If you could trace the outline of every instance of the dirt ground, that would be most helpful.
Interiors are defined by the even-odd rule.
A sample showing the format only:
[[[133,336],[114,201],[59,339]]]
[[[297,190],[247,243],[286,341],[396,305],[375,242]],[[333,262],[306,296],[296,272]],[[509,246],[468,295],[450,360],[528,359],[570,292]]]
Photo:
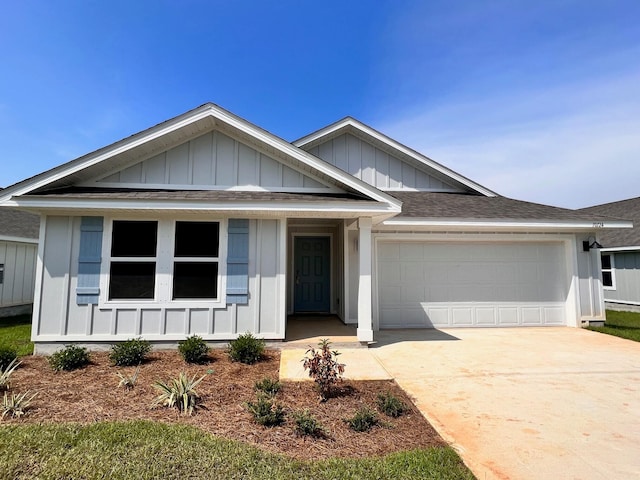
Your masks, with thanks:
[[[351,458],[377,456],[397,451],[445,444],[394,381],[343,381],[335,395],[322,404],[313,382],[285,382],[276,398],[288,414],[285,423],[276,427],[264,427],[255,423],[245,407],[246,402],[256,399],[255,382],[267,378],[278,379],[279,351],[268,351],[263,361],[252,365],[231,362],[224,351],[212,351],[209,355],[210,361],[202,365],[186,364],[176,351],[154,351],[142,365],[135,388],[128,391],[119,386],[118,370],[132,375],[136,367],[115,367],[110,364],[107,352],[91,352],[91,365],[83,369],[69,372],[53,372],[45,357],[26,356],[12,378],[11,391],[20,392],[39,392],[28,414],[20,419],[4,419],[2,423],[78,422],[83,423],[144,419],[169,423],[189,424],[215,435],[245,442],[266,450],[301,459],[317,459],[333,457]],[[182,370],[190,376],[208,375],[196,389],[206,409],[199,409],[191,416],[179,415],[178,410],[151,406],[157,393],[152,383],[157,380],[166,381],[176,377]],[[363,405],[375,408],[377,394],[390,391],[409,406],[409,412],[396,419],[379,414],[382,424],[366,433],[352,432],[344,421]],[[308,409],[322,424],[328,433],[327,438],[298,437],[294,430],[293,412]]]

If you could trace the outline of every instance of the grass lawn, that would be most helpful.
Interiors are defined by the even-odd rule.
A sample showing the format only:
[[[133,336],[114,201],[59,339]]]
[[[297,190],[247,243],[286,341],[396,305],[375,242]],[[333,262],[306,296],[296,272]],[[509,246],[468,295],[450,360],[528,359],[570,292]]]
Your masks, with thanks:
[[[29,355],[33,353],[33,344],[30,340],[31,330],[31,315],[19,315],[19,316],[0,318],[0,346],[11,347],[16,349],[19,356]]]
[[[160,478],[225,479],[406,479],[474,479],[472,475],[449,446],[395,453],[384,457],[359,460],[335,459],[306,462],[264,452],[239,442],[220,439],[191,426],[169,425],[147,421],[129,422],[103,422],[82,426],[76,424],[10,425],[0,427],[0,478],[30,479],[85,478],[143,479]]]
[[[606,310],[606,321],[604,327],[589,327],[590,330],[612,335],[640,342],[640,313],[615,311],[611,310]]]

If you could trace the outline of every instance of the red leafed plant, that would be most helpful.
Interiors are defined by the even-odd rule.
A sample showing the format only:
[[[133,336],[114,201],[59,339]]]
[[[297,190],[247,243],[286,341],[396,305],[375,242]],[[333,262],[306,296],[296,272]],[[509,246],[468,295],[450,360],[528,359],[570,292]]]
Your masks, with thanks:
[[[322,339],[318,344],[318,350],[312,347],[308,349],[303,360],[303,368],[309,371],[309,375],[316,383],[318,387],[322,401],[326,401],[330,394],[334,384],[341,380],[341,375],[344,373],[345,365],[338,362],[337,359],[339,352],[330,350],[330,341],[327,339]],[[309,358],[307,354],[311,355]]]

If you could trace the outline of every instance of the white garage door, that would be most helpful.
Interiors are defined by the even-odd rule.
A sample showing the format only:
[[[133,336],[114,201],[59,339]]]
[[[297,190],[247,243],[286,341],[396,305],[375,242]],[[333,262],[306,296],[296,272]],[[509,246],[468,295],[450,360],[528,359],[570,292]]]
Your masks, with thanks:
[[[566,268],[563,244],[559,242],[547,243],[456,243],[392,242],[378,242],[377,280],[380,328],[416,328],[560,325],[566,324],[565,309],[569,281]]]

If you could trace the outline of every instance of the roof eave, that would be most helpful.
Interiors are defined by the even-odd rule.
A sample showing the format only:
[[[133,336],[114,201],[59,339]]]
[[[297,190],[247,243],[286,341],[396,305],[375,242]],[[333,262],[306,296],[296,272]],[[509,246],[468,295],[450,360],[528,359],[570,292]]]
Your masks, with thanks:
[[[499,230],[506,231],[522,230],[527,231],[587,231],[591,232],[604,229],[623,228],[632,228],[631,222],[625,221],[610,221],[600,222],[577,220],[578,221],[566,220],[522,219],[476,219],[450,218],[446,219],[438,218],[393,218],[383,222],[383,226],[393,228],[420,228],[458,230],[470,230],[468,229],[495,231]]]

